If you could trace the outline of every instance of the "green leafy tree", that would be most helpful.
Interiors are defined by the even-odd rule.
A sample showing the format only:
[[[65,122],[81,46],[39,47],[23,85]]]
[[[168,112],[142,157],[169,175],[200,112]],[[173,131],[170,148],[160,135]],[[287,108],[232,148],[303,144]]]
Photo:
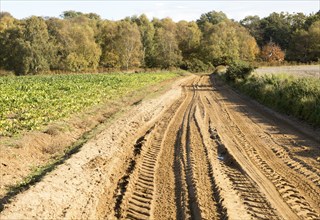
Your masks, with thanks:
[[[240,26],[239,24],[229,20],[227,20],[211,26],[207,26],[203,35],[203,39],[201,43],[201,49],[202,59],[210,63],[215,66],[222,65],[227,65],[239,59],[249,61],[253,61],[258,53],[259,49],[254,38],[253,38],[245,28]]]
[[[99,63],[105,67],[112,68],[123,68],[128,70],[130,68],[138,67],[141,65],[143,57],[143,52],[141,40],[141,36],[138,27],[136,23],[132,23],[129,18],[118,22],[104,21],[102,26],[100,30],[100,34],[99,38],[101,38],[102,55]]]
[[[229,23],[225,22],[221,22],[208,28],[204,34],[204,37],[201,43],[202,55],[202,59],[213,64],[215,66],[229,63],[231,60],[239,58],[239,53],[238,51],[239,43],[236,36],[236,32],[234,28],[230,28]]]
[[[266,44],[271,41],[274,42],[284,49],[287,49],[291,40],[291,28],[290,24],[289,15],[288,13],[276,13],[274,12],[267,17],[263,19],[262,20],[261,27],[264,31],[264,35],[263,40],[264,40],[264,44]]]
[[[311,25],[315,22],[319,21],[320,19],[320,9],[318,12],[314,14],[310,14],[306,19],[306,20],[304,24],[304,29],[307,30],[308,30]]]
[[[301,29],[297,31],[293,34],[293,38],[287,54],[289,60],[297,60],[301,62],[305,62],[316,61],[320,60],[320,20],[315,22],[311,25],[307,31],[303,29]]]
[[[1,39],[2,43],[6,45],[5,51],[6,67],[7,69],[12,70],[18,75],[35,74],[39,72],[49,70],[51,53],[51,43],[49,40],[49,36],[46,23],[43,19],[38,17],[33,16],[25,20],[22,20],[16,27],[7,29],[3,35],[4,37]]]
[[[263,33],[264,35],[263,30],[261,27],[261,21],[260,17],[255,15],[256,16],[246,16],[242,21],[241,19],[240,24],[246,28],[255,39],[259,46],[262,47],[264,44],[265,43],[263,39],[264,38]]]
[[[199,19],[196,21],[199,27],[202,31],[204,30],[206,25],[211,24],[211,25],[215,25],[221,22],[229,20],[228,19],[226,15],[226,14],[221,11],[219,12],[215,11],[212,11],[205,13],[201,15]]]
[[[80,12],[79,12],[72,10],[67,10],[69,11],[65,11],[59,16],[62,17],[64,19],[72,19],[78,17],[84,17],[95,20],[101,20],[101,18],[98,14],[94,13],[86,13],[88,14]]]
[[[118,30],[115,42],[116,46],[116,50],[119,57],[120,64],[122,68],[126,68],[127,70],[130,68],[135,67],[139,67],[141,64],[141,60],[143,55],[142,46],[139,29],[138,28],[136,24],[132,24],[127,21],[120,21],[118,25]]]
[[[142,14],[141,16],[132,18],[133,22],[135,22],[138,26],[140,32],[142,45],[143,47],[142,62],[142,66],[151,67],[153,66],[154,61],[153,57],[154,51],[154,41],[155,29],[152,22],[150,22],[146,15]]]
[[[155,54],[154,52],[155,60],[155,66],[163,68],[176,67],[180,64],[182,59],[181,52],[179,49],[176,34],[176,25],[171,19],[167,18],[160,21],[155,20],[154,22],[156,27],[156,31],[154,40],[155,44]]]
[[[182,53],[184,60],[187,60],[195,56],[199,49],[201,39],[202,35],[200,30],[196,23],[192,22],[181,21],[177,23],[177,34],[176,34],[179,47]]]
[[[117,32],[118,28],[117,27],[117,23],[112,21],[106,21],[108,20],[104,21],[100,24],[100,25],[98,37],[100,44],[102,52],[100,60],[100,64],[102,67],[109,68],[119,68],[120,66],[119,58],[118,54],[116,50],[117,49],[116,40]]]
[[[0,12],[0,49],[1,47],[0,54],[0,69],[5,69],[7,65],[7,61],[12,49],[8,43],[10,40],[10,33],[13,31],[9,31],[9,29],[13,29],[17,26],[17,22],[16,19],[14,19],[10,13],[6,12]]]

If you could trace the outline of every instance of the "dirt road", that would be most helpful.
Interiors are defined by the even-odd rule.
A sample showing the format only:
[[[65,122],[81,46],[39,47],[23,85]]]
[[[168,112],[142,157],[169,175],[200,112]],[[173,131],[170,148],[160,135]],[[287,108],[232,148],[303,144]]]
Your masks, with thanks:
[[[142,102],[117,119],[103,132],[87,144],[75,155],[33,187],[17,196],[0,214],[0,219],[40,218],[97,219],[288,219],[320,219],[320,134],[295,122],[289,121],[243,97],[208,76],[191,76],[173,85],[171,90],[159,97]]]

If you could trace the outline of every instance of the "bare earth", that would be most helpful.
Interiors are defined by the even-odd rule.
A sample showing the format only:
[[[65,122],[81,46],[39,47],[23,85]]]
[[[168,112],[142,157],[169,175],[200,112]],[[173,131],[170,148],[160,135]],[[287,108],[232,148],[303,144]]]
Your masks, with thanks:
[[[320,219],[320,134],[296,122],[287,119],[241,96],[212,78],[212,83],[209,76],[189,76],[175,83],[169,91],[159,97],[143,101],[114,121],[107,129],[83,146],[81,150],[31,188],[15,197],[0,214],[0,219],[147,219],[307,219]]]
[[[260,67],[253,72],[256,74],[280,74],[278,73],[282,74],[284,73],[289,74],[300,77],[313,77],[320,78],[320,65],[302,65],[296,66],[298,65],[294,66],[286,66],[264,67]]]

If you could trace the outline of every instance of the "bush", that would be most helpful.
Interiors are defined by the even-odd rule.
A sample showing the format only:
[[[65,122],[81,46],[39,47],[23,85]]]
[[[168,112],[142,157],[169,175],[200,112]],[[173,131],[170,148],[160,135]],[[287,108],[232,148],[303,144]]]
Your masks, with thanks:
[[[255,68],[250,64],[246,62],[242,61],[234,61],[236,62],[232,62],[227,69],[226,74],[226,79],[229,81],[233,81],[233,82],[237,79],[244,79],[248,77]]]
[[[211,63],[205,63],[198,59],[194,58],[190,59],[192,60],[187,60],[183,62],[183,63],[180,67],[181,69],[188,70],[190,72],[208,72],[213,70],[213,65],[212,67]]]
[[[221,65],[220,65],[216,67],[214,71],[215,74],[225,74],[227,70],[227,66]]]
[[[270,75],[256,76],[254,75],[243,80],[237,80],[231,85],[247,95],[261,103],[278,111],[295,117],[305,121],[316,127],[320,127],[320,80],[316,78],[299,78],[283,74],[281,75]]]

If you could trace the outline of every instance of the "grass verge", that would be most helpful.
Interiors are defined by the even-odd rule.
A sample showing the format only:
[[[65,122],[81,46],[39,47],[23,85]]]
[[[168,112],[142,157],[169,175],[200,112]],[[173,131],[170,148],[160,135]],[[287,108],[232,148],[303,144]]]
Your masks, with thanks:
[[[306,78],[296,77],[286,74],[279,74],[251,75],[250,77],[243,79],[237,79],[233,82],[227,81],[223,74],[219,76],[221,78],[233,87],[261,103],[279,112],[293,116],[310,124],[316,128],[320,128],[320,79],[314,78]]]

